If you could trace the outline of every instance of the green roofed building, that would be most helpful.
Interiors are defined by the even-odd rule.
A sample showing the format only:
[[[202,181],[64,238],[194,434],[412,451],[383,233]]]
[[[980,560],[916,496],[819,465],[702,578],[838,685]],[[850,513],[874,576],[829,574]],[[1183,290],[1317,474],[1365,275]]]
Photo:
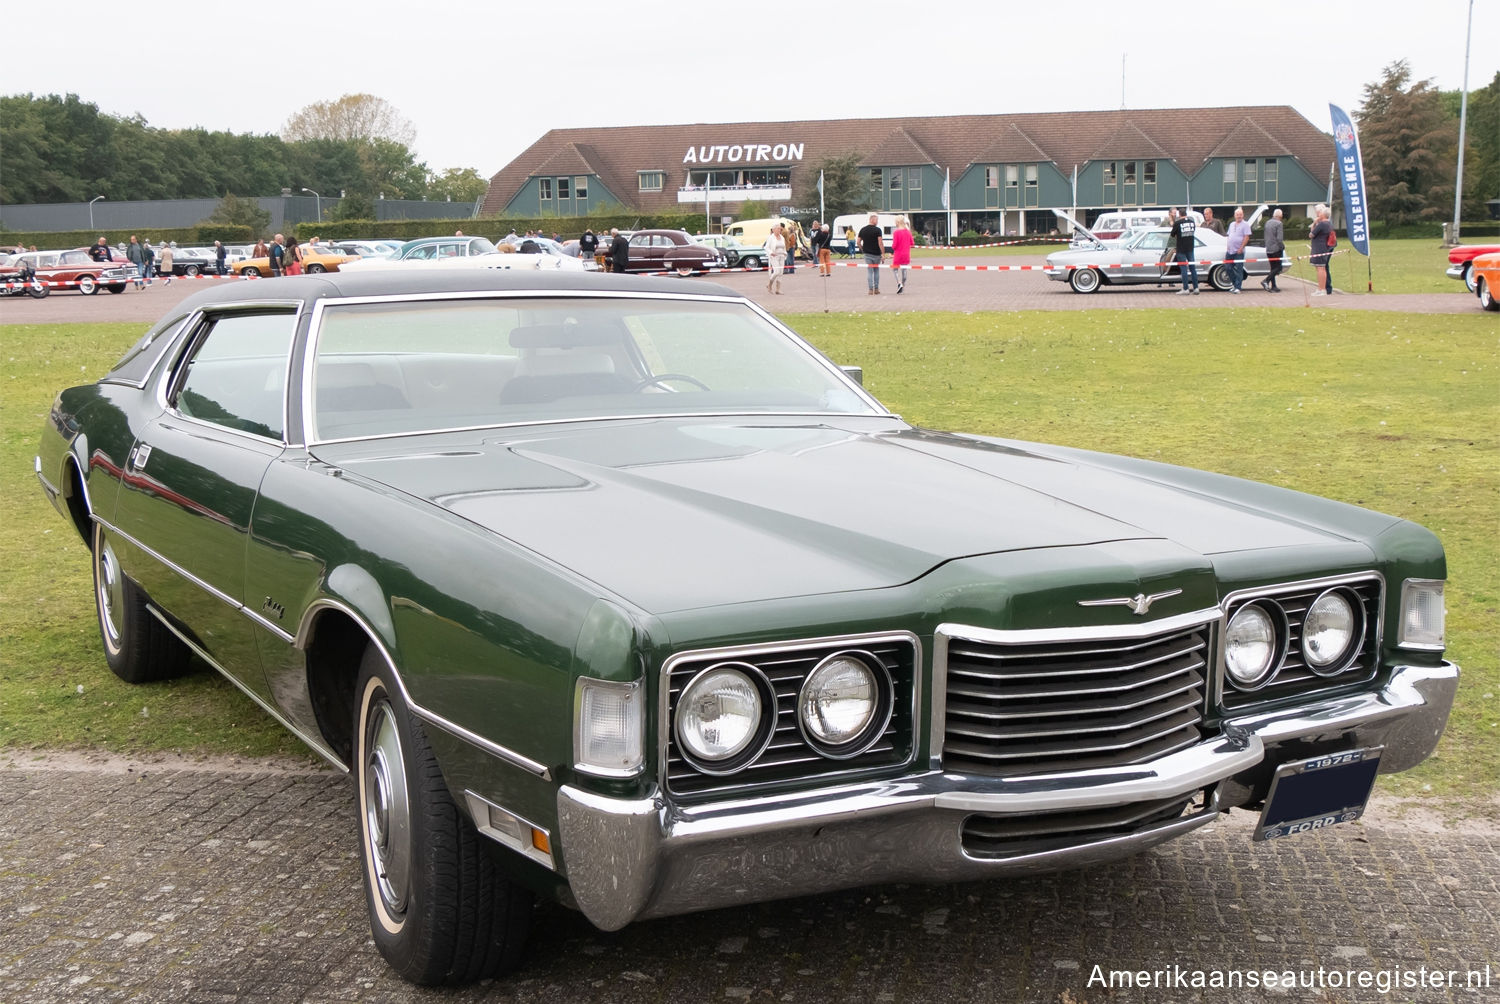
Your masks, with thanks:
[[[710,220],[739,216],[740,205],[751,200],[776,211],[809,197],[820,163],[856,152],[871,210],[907,213],[917,229],[937,235],[971,230],[1005,234],[1044,233],[1059,229],[1052,209],[1068,211],[1087,224],[1106,210],[1192,205],[1225,212],[1265,202],[1299,216],[1326,198],[1333,139],[1289,106],[1222,107],[561,129],[550,131],[492,177],[480,215],[579,217],[604,206],[644,213],[701,208]],[[948,209],[942,204],[945,178],[950,186]]]

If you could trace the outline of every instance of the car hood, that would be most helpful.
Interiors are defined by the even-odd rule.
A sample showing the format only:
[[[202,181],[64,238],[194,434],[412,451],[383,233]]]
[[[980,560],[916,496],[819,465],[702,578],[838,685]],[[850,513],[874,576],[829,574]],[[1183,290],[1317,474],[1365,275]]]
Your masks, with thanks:
[[[700,419],[665,419],[391,440],[318,446],[318,459],[450,511],[571,569],[656,614],[725,603],[898,586],[956,558],[1013,551],[1157,538],[1198,555],[1255,548],[1299,548],[1340,540],[1326,531],[1137,477],[994,442],[924,432],[890,420],[858,420],[816,425]]]

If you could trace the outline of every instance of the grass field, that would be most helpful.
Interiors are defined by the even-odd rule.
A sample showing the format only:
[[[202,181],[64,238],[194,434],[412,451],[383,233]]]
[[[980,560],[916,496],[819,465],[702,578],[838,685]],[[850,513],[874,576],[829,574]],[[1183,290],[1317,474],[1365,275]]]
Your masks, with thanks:
[[[1448,265],[1446,249],[1436,239],[1374,240],[1371,245],[1371,256],[1368,260],[1353,250],[1343,235],[1331,265],[1335,287],[1345,293],[1366,294],[1373,276],[1373,293],[1468,293],[1463,284],[1443,274]],[[1044,257],[1052,250],[1067,247],[1062,242],[1054,245],[1023,245],[995,248],[915,249],[913,255],[914,261],[972,257],[1023,256]],[[1315,272],[1306,261],[1298,261],[1291,268],[1292,275],[1312,281]],[[1291,255],[1306,255],[1308,251],[1305,238],[1290,234],[1289,248]],[[1017,238],[995,238],[999,240],[1013,240]]]
[[[864,365],[868,387],[914,424],[1089,447],[1211,469],[1322,494],[1416,520],[1438,532],[1449,551],[1449,655],[1464,666],[1459,702],[1438,756],[1417,770],[1382,782],[1387,791],[1500,791],[1500,366],[1500,339],[1493,318],[1485,314],[1423,315],[1204,309],[952,314],[805,315],[786,319],[838,361]],[[0,746],[19,748],[86,747],[125,751],[168,749],[254,754],[298,752],[302,747],[237,691],[207,671],[173,683],[131,688],[114,680],[98,651],[85,550],[68,524],[46,504],[31,471],[36,437],[55,390],[98,377],[141,329],[140,325],[0,326],[5,368],[0,413],[0,488],[5,506],[0,544]]]

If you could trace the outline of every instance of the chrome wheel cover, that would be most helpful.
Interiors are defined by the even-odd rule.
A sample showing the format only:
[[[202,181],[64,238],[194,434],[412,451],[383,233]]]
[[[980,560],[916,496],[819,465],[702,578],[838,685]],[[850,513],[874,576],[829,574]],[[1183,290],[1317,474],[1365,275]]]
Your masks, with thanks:
[[[386,910],[395,919],[402,918],[407,907],[412,853],[410,800],[399,735],[393,710],[388,700],[381,696],[372,706],[367,720],[363,769],[364,805],[363,838],[374,884]]]
[[[120,625],[125,603],[124,590],[124,580],[117,557],[111,544],[101,533],[99,542],[95,549],[96,581],[96,597],[100,623],[106,644],[113,653],[121,650],[123,634]]]

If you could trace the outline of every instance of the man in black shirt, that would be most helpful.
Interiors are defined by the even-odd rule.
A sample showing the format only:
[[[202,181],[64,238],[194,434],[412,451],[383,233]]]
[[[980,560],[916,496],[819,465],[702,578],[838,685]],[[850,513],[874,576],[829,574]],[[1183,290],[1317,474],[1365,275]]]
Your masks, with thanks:
[[[580,237],[579,244],[580,257],[587,259],[591,259],[594,257],[598,243],[598,238],[590,228]]]
[[[1174,261],[1178,263],[1182,287],[1176,295],[1199,294],[1198,275],[1195,262],[1195,234],[1197,224],[1184,208],[1176,217],[1172,225],[1169,237],[1175,244]],[[1191,286],[1189,290],[1189,276],[1191,272]]]
[[[627,271],[629,254],[629,243],[627,238],[619,233],[617,228],[611,228],[612,238],[610,248],[611,271],[617,273],[623,273]]]
[[[113,260],[111,252],[109,248],[105,237],[100,236],[96,244],[89,248],[89,253],[92,260],[96,262],[107,262]]]
[[[868,295],[875,295],[879,293],[880,270],[883,263],[884,253],[883,234],[878,221],[878,214],[871,213],[869,217],[869,223],[859,231],[857,236],[867,272]]]

